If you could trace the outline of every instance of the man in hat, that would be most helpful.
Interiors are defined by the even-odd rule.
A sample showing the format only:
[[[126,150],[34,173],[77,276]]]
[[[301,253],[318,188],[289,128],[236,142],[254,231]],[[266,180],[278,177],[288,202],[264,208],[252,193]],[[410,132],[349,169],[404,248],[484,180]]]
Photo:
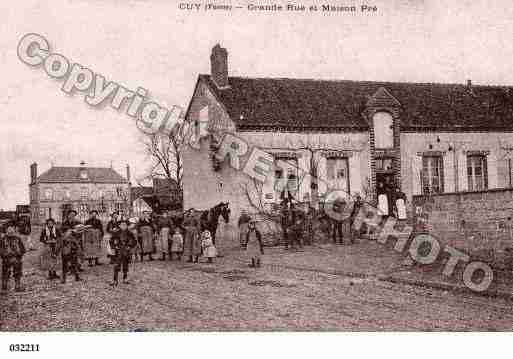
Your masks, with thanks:
[[[56,227],[55,222],[52,218],[46,220],[45,227],[42,229],[40,237],[40,242],[44,244],[44,248],[41,259],[42,261],[42,266],[47,269],[49,274],[48,278],[51,280],[59,278],[56,272],[57,268],[57,241],[61,236],[60,230]]]
[[[2,260],[1,292],[6,294],[8,287],[8,282],[12,272],[15,283],[15,291],[19,292],[24,290],[21,286],[22,268],[22,258],[26,251],[23,242],[20,237],[16,235],[16,224],[13,220],[7,223],[6,234],[0,240],[0,256]]]
[[[90,217],[85,223],[85,225],[90,226],[94,229],[98,231],[99,236],[98,241],[99,239],[99,246],[101,243],[101,239],[103,238],[104,234],[103,225],[100,219],[96,218],[98,217],[98,211],[94,210],[90,211]],[[95,263],[95,265],[100,265],[99,258],[97,257],[93,257],[95,258],[88,258],[89,263],[90,267],[92,264],[93,259]]]
[[[127,284],[128,280],[127,278],[130,260],[132,254],[132,250],[136,245],[136,240],[133,234],[128,229],[129,221],[123,220],[119,222],[119,231],[115,232],[112,237],[110,243],[111,247],[114,251],[114,274],[111,286],[118,286],[118,276],[121,269],[123,272],[123,283]]]
[[[78,245],[77,252],[77,270],[81,272],[83,271],[81,267],[80,261],[83,256],[83,251],[82,234],[75,231],[76,227],[82,225],[80,221],[76,219],[77,214],[78,214],[75,210],[71,210],[68,214],[66,220],[64,220],[61,227],[61,232],[65,233],[69,230],[71,230],[72,235],[75,236]]]

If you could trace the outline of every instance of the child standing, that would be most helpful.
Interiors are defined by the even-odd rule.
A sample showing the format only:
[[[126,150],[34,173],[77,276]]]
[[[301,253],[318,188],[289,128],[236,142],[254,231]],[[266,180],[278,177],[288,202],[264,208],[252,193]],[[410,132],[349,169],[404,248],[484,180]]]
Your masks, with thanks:
[[[132,233],[128,229],[128,221],[119,221],[120,230],[111,238],[111,246],[115,252],[115,260],[113,281],[110,286],[118,286],[118,275],[121,270],[123,271],[123,283],[128,284],[128,275],[129,265],[132,254],[132,250],[136,245],[136,240]]]
[[[253,268],[260,267],[261,265],[261,257],[264,253],[262,240],[260,231],[256,227],[255,221],[249,222],[248,231],[246,235],[246,245],[245,245],[248,256],[251,260],[251,264],[248,265]]]
[[[23,289],[20,284],[22,275],[22,258],[25,253],[25,249],[22,239],[16,235],[16,224],[10,221],[7,225],[6,235],[0,240],[0,256],[2,259],[2,267],[1,290],[2,293],[6,293],[8,288],[8,282],[11,275],[11,270],[15,283],[15,291],[19,292],[24,290]]]
[[[179,228],[176,228],[175,231],[174,235],[172,236],[171,249],[170,260],[172,260],[173,254],[176,254],[178,261],[180,261],[183,253],[184,247],[184,242],[183,237]]]
[[[202,234],[202,239],[201,244],[203,251],[203,256],[207,259],[208,263],[213,263],[213,258],[217,257],[217,252],[216,248],[213,243],[212,237],[210,231],[206,230],[204,230]]]

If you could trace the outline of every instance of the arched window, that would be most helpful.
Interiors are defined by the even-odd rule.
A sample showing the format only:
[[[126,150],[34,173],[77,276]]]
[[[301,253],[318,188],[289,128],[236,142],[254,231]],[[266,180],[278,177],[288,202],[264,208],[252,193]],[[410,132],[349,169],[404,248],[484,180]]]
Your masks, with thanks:
[[[374,130],[375,142],[375,148],[380,149],[393,148],[393,119],[390,113],[384,112],[377,112],[373,117]]]

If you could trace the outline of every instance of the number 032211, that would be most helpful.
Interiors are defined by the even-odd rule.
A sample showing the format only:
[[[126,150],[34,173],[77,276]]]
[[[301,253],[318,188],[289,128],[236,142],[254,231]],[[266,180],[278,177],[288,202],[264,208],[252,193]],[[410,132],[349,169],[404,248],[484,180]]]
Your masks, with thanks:
[[[9,351],[12,352],[39,352],[39,344],[10,344],[9,347]]]

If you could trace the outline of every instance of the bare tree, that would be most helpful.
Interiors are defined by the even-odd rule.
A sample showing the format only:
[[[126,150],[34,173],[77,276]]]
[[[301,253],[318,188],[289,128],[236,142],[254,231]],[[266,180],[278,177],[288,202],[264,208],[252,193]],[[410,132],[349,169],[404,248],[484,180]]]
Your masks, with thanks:
[[[174,181],[176,182],[180,196],[180,201],[182,201],[183,183],[183,159],[182,152],[188,140],[189,133],[187,133],[188,128],[183,120],[177,124],[169,131],[165,132],[147,133],[143,133],[143,143],[146,155],[151,159],[151,164],[143,180],[151,180],[155,178],[162,178]]]

